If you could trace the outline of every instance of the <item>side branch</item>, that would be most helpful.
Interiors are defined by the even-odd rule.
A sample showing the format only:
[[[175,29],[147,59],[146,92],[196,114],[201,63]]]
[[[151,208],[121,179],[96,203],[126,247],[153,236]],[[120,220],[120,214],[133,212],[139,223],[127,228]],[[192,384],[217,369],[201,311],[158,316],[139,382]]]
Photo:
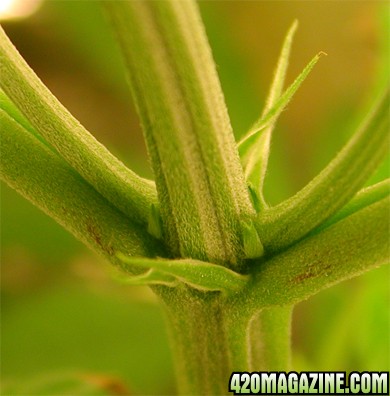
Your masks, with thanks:
[[[93,137],[65,108],[52,94],[23,59],[0,26],[0,86],[6,94],[16,105],[36,130],[39,135],[50,145],[86,180],[111,203],[133,220],[141,224],[147,225],[151,205],[157,205],[157,197],[154,184],[140,177],[130,170]]]
[[[379,164],[388,151],[389,145],[389,135],[390,119],[389,115],[390,95],[390,89],[385,94],[372,110],[357,132],[338,154],[320,174],[294,196],[278,205],[263,211],[259,217],[256,226],[263,243],[266,253],[273,253],[281,250],[298,241],[336,213],[356,194]]]
[[[252,280],[248,288],[237,301],[231,302],[244,308],[247,304],[256,305],[260,308],[291,304],[304,300],[322,290],[342,281],[353,277],[378,266],[389,263],[390,257],[389,229],[390,223],[390,199],[387,197],[356,212],[321,231],[317,234],[308,237],[276,256],[253,267]]]
[[[13,188],[53,218],[76,237],[94,251],[103,256],[114,264],[124,268],[131,272],[132,268],[128,266],[123,266],[121,261],[115,256],[118,251],[125,252],[129,255],[146,256],[162,255],[161,246],[141,227],[134,224],[118,210],[107,201],[60,158],[7,114],[0,108],[1,140],[1,154],[0,170],[1,178]]]

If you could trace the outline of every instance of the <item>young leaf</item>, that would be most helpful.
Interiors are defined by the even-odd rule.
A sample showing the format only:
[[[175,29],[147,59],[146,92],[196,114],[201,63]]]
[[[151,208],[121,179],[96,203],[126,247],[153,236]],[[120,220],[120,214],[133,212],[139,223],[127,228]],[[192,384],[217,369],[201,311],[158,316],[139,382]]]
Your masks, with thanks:
[[[390,199],[387,197],[356,212],[312,236],[309,236],[286,250],[253,268],[253,277],[240,298],[235,302],[245,308],[245,304],[252,304],[255,300],[258,307],[267,307],[277,305],[293,304],[305,299],[321,290],[344,280],[358,275],[370,269],[389,263],[390,252],[389,235],[389,221]]]
[[[251,184],[254,190],[259,192],[258,194],[263,207],[265,203],[263,198],[262,191],[263,178],[255,171],[256,167],[261,172],[263,167],[263,173],[265,173],[266,164],[268,160],[268,154],[272,131],[274,125],[276,121],[270,124],[267,130],[262,133],[263,136],[260,140],[260,133],[254,133],[253,128],[249,131],[239,143],[239,150],[247,181]],[[275,71],[274,78],[270,88],[264,109],[260,120],[265,118],[264,117],[274,105],[281,95],[286,75],[293,38],[298,26],[298,21],[295,20],[286,35]],[[261,128],[257,131],[265,129],[265,125]],[[264,165],[260,165],[261,161]]]
[[[231,127],[211,53],[195,1],[114,1],[102,2],[111,20],[127,64],[132,91],[141,119],[148,148],[155,174],[166,238],[173,254],[180,257],[190,257],[234,267],[244,258],[240,222],[248,220],[255,215],[249,198]]]
[[[325,55],[323,51],[314,56],[301,73],[279,98],[271,109],[255,123],[247,134],[242,138],[238,144],[239,146],[240,155],[244,156],[250,148],[254,140],[259,137],[260,133],[265,130],[265,128],[274,124],[281,113],[290,101],[300,86],[309,74],[322,55]]]
[[[298,21],[295,19],[288,31],[284,40],[281,51],[276,68],[274,73],[274,77],[267,97],[265,106],[262,113],[263,118],[271,109],[279,98],[283,90],[286,75],[288,67],[291,49],[294,36],[298,27]]]
[[[6,94],[16,105],[40,135],[84,178],[99,191],[102,195],[130,218],[140,223],[147,223],[150,205],[157,204],[157,196],[153,183],[141,178],[127,168],[90,134],[80,124],[61,104],[44,85],[26,63],[9,40],[2,28],[0,26],[0,86]]]
[[[118,252],[117,257],[125,263],[134,267],[147,268],[154,270],[158,273],[167,274],[197,289],[205,291],[222,291],[228,294],[235,292],[243,288],[246,284],[248,280],[247,276],[237,273],[222,266],[196,260],[189,259],[175,260],[170,260],[159,258],[155,259],[138,257],[129,257]],[[159,274],[153,274],[153,276],[158,278]]]
[[[119,250],[131,255],[146,255],[163,254],[159,245],[141,226],[135,225],[75,172],[65,161],[54,153],[31,133],[0,109],[1,138],[0,143],[1,152],[0,169],[1,178],[9,185],[53,218],[65,228],[94,251],[103,256],[113,263],[121,266],[121,262],[116,258],[115,253]]]
[[[288,246],[300,239],[335,213],[351,199],[362,186],[381,161],[389,146],[389,135],[388,135],[390,119],[388,111],[390,102],[389,90],[381,99],[372,110],[357,132],[325,169],[306,186],[294,196],[278,205],[264,211],[259,215],[258,220],[255,224],[261,238],[266,252],[275,252]]]
[[[265,175],[267,168],[271,138],[274,127],[279,116],[319,59],[322,53],[317,54],[309,63],[302,72],[287,90],[282,94],[283,87],[293,38],[298,25],[297,21],[294,22],[287,34],[284,42],[268,97],[261,118],[255,123],[251,129],[239,142],[239,151],[244,168],[247,181],[258,191],[259,197],[262,207],[267,207],[262,193]]]
[[[144,273],[130,277],[126,277],[122,276],[120,278],[116,276],[116,279],[123,283],[134,286],[155,285],[162,285],[170,287],[174,287],[177,286],[178,282],[175,277],[163,272],[154,269],[150,269]]]

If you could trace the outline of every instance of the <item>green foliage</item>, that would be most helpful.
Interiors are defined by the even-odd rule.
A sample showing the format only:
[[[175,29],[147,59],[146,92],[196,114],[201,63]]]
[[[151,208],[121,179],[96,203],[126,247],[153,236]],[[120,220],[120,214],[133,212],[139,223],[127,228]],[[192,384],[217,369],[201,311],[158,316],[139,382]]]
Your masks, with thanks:
[[[239,274],[222,266],[196,260],[182,259],[184,260],[174,260],[152,259],[134,257],[130,257],[120,254],[119,257],[123,262],[135,267],[146,268],[151,268],[145,275],[141,275],[130,279],[130,282],[136,284],[145,284],[149,283],[164,284],[170,286],[177,286],[178,280],[196,289],[204,291],[221,291],[227,293],[234,293],[243,288],[246,284],[248,280],[247,276]]]
[[[162,2],[102,2],[124,57],[131,88],[141,121],[156,180],[155,184],[136,175],[91,136],[47,89],[18,53],[1,29],[0,34],[0,66],[1,176],[4,181],[52,217],[86,245],[122,270],[121,282],[133,285],[149,285],[165,304],[170,324],[179,391],[184,394],[225,394],[228,375],[232,370],[287,370],[289,366],[291,311],[295,304],[332,285],[389,262],[389,180],[360,191],[388,151],[390,90],[386,90],[352,138],[322,172],[292,197],[275,206],[267,206],[264,195],[264,178],[267,171],[271,138],[276,121],[317,62],[321,53],[315,56],[291,85],[283,92],[292,40],[298,24],[294,22],[285,39],[263,113],[247,134],[236,144],[206,35],[195,2],[169,0]],[[61,383],[65,391],[74,383]]]
[[[283,112],[295,93],[318,61],[322,53],[315,56],[286,91],[282,93],[285,77],[287,70],[293,37],[298,26],[298,22],[294,21],[286,36],[276,68],[274,77],[262,115],[245,135],[238,143],[239,150],[247,181],[259,195],[258,200],[261,204],[257,211],[262,207],[267,207],[263,194],[263,188],[270,148],[272,132],[279,116]]]

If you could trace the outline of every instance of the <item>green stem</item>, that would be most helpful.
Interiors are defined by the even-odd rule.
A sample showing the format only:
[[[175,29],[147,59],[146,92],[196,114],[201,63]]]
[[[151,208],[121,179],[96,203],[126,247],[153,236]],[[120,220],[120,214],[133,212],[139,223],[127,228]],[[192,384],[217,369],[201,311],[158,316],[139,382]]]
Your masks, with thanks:
[[[255,304],[249,308],[239,304],[234,296],[227,297],[222,293],[200,292],[182,285],[174,289],[158,287],[157,291],[162,297],[167,306],[168,316],[171,333],[171,340],[177,377],[179,394],[204,395],[220,395],[228,393],[228,383],[232,372],[237,371],[260,370],[285,370],[289,367],[290,355],[290,342],[291,306],[269,308],[262,310],[259,314]]]
[[[104,4],[122,49],[128,67],[132,91],[142,122],[148,148],[155,174],[166,238],[174,256],[199,259],[233,267],[239,265],[244,255],[241,222],[248,220],[254,215],[239,159],[229,119],[211,53],[196,5],[193,1],[186,0],[182,1],[169,0],[165,1],[109,1]]]
[[[390,200],[388,196],[357,211],[317,233],[306,238],[281,253],[261,262],[254,266],[251,282],[237,299],[237,304],[242,304],[242,310],[247,305],[253,305],[255,300],[259,307],[270,307],[297,303],[322,290],[343,280],[349,279],[371,269],[388,263],[390,251],[389,240],[389,216]]]
[[[251,346],[250,371],[284,371],[288,370],[290,366],[291,338],[291,330],[292,306],[275,306],[277,307],[266,308],[260,311],[252,320],[250,324],[250,340]]]
[[[312,231],[310,234],[317,234],[322,230],[339,221],[364,208],[389,196],[390,194],[390,179],[386,179],[376,184],[363,189],[356,194],[354,198],[339,211],[333,216]]]
[[[61,157],[110,202],[131,219],[146,226],[149,217],[151,205],[157,205],[157,199],[155,187],[153,183],[140,177],[130,170],[114,156],[87,131],[83,127],[52,94],[27,64],[10,41],[0,26],[0,87],[24,115],[28,121],[35,130],[47,144],[57,151]],[[5,101],[4,96],[0,103],[6,110],[12,106]],[[12,111],[12,115],[20,119],[20,115]]]
[[[387,89],[380,101],[374,107],[357,132],[322,172],[294,196],[278,205],[263,211],[259,216],[256,226],[263,243],[266,253],[273,253],[281,250],[296,242],[333,215],[339,210],[356,194],[379,164],[388,151],[389,145],[389,130],[390,118],[388,112],[390,101],[390,89]]]
[[[123,265],[122,261],[117,258],[116,252],[123,252],[128,255],[147,256],[159,255],[163,254],[159,245],[141,226],[134,224],[118,210],[114,207],[74,171],[71,167],[44,144],[2,110],[0,108],[1,141],[1,151],[0,174],[2,179],[13,188],[49,215],[95,252],[103,256],[111,262],[132,272],[132,268]]]
[[[182,286],[175,289],[169,289],[162,293],[163,299],[167,305],[174,359],[177,376],[179,394],[204,395],[220,395],[228,393],[228,383],[232,371],[248,369],[248,334],[249,316],[241,314],[238,310],[230,310],[231,305],[221,293],[201,292]]]

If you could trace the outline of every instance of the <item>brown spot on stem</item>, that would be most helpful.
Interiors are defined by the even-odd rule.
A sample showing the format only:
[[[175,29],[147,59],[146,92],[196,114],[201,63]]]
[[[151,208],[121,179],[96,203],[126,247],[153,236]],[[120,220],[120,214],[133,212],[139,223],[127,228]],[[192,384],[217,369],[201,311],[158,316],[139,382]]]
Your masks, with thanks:
[[[91,221],[87,221],[87,230],[88,234],[92,237],[93,241],[105,252],[110,256],[114,255],[114,251],[113,247],[109,244],[106,245],[102,240],[100,231],[96,225]]]
[[[307,279],[314,278],[324,275],[326,275],[328,271],[331,267],[331,263],[321,267],[321,263],[315,263],[317,264],[312,264],[307,267],[306,272],[302,273],[303,274],[298,275],[291,280],[290,283],[297,284],[301,283]]]
[[[314,273],[308,272],[309,273],[304,273],[297,276],[292,279],[291,283],[298,284],[298,283],[302,283],[304,280],[318,276],[318,275]]]

